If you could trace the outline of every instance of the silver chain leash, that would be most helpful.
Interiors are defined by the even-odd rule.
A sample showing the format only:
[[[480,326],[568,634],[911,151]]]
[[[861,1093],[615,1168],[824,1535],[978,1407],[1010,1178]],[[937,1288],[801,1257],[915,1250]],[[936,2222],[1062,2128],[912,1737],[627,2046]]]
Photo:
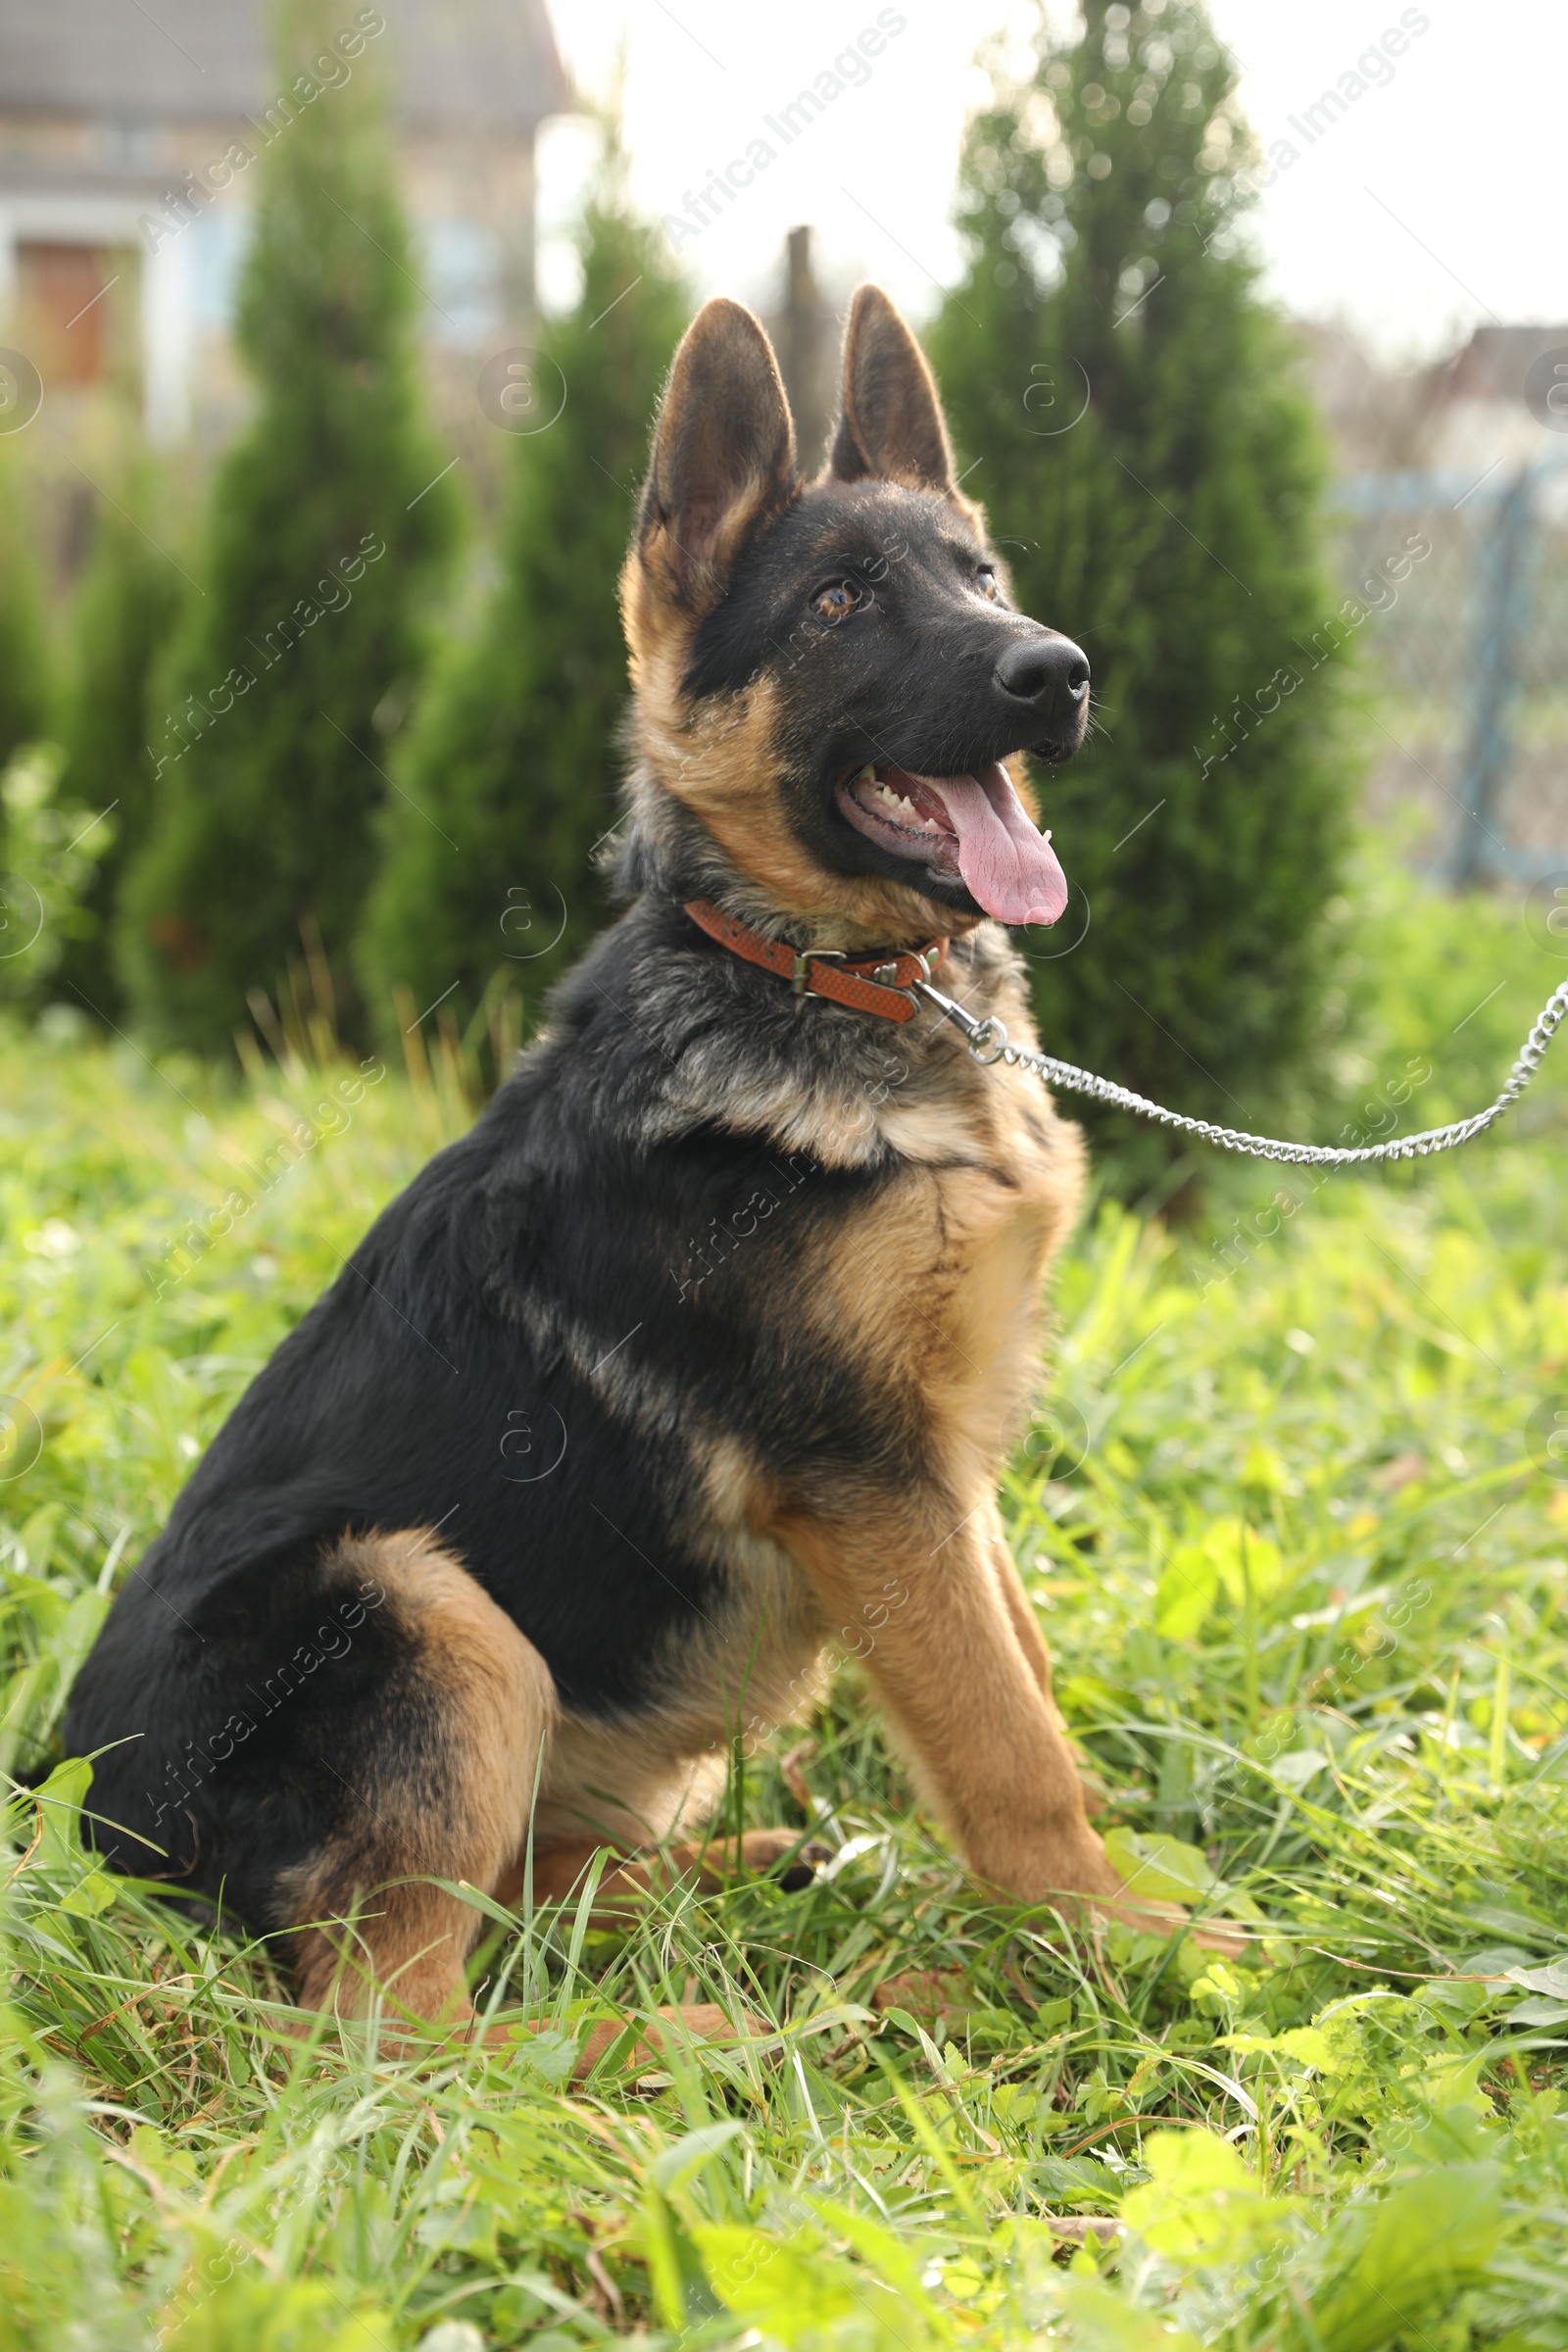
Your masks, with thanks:
[[[1538,1069],[1547,1045],[1568,1011],[1568,979],[1550,997],[1530,1032],[1504,1087],[1491,1105],[1466,1119],[1434,1130],[1360,1147],[1314,1147],[1256,1136],[1171,1111],[1121,1086],[1044,1054],[1011,1046],[1004,1023],[991,1016],[978,1019],[928,982],[915,982],[916,990],[965,1035],[970,1053],[980,1064],[1002,1063],[1030,1071],[1045,1082],[1119,1107],[1238,1153],[1294,1164],[1339,1167],[1429,1155],[1455,1148],[1484,1132],[1518,1099]]]

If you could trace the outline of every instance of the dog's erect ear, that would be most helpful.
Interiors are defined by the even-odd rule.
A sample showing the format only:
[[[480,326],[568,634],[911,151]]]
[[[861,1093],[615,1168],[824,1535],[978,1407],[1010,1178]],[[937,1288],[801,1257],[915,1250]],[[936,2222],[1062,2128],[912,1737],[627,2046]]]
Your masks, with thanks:
[[[638,543],[646,563],[663,562],[679,599],[702,606],[715,598],[740,540],[757,521],[785,503],[795,486],[794,436],[790,412],[771,344],[754,314],[726,297],[706,302],[678,346],[657,423],[652,466],[643,496]]]
[[[956,493],[950,445],[934,377],[914,337],[886,294],[874,284],[863,284],[853,298],[845,338],[841,412],[829,465],[832,475],[846,481],[871,476],[950,497]]]

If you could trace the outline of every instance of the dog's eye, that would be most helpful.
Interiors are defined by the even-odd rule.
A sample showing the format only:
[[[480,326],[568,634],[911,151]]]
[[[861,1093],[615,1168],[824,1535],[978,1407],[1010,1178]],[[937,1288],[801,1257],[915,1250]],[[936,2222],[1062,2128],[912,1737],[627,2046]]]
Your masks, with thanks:
[[[992,601],[996,601],[1000,594],[995,568],[989,565],[981,565],[976,572],[976,585],[983,596]]]
[[[823,585],[811,598],[811,608],[817,615],[827,620],[836,621],[848,614],[859,603],[859,591],[852,581],[839,580]]]

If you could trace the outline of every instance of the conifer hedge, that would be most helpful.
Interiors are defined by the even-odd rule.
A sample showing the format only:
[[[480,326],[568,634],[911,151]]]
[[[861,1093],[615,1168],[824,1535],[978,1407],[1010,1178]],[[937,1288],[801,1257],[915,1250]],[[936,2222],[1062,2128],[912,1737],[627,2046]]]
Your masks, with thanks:
[[[149,744],[159,725],[158,674],[185,610],[188,591],[175,563],[152,542],[144,522],[162,539],[169,526],[154,521],[161,476],[145,460],[117,482],[118,498],[100,497],[94,511],[92,545],[74,614],[74,659],[60,727],[66,758],[64,788],[102,825],[104,837],[79,907],[80,929],[67,944],[52,980],[52,993],[118,1024],[125,1009],[112,952],[113,908],[125,873],[147,837],[153,810],[155,755]]]
[[[1078,638],[1092,659],[1097,728],[1076,762],[1042,779],[1043,812],[1075,892],[1056,933],[1022,935],[1048,1049],[1195,1114],[1255,1127],[1286,1100],[1312,1047],[1321,985],[1320,915],[1338,881],[1348,804],[1342,672],[1310,646],[1337,602],[1324,574],[1320,521],[1326,464],[1290,333],[1263,297],[1246,238],[1244,178],[1252,144],[1233,99],[1236,71],[1197,0],[1089,1],[1080,41],[1036,32],[1034,69],[1021,83],[994,73],[994,103],[970,125],[959,185],[968,267],[929,341],[967,479],[1006,550],[1021,607]],[[1152,1177],[1178,1145],[1111,1113],[1091,1116],[1124,1147],[1123,1178]]]
[[[548,985],[602,925],[609,909],[594,852],[616,821],[617,732],[626,697],[626,665],[616,595],[660,387],[690,308],[656,231],[631,216],[613,150],[582,222],[583,290],[571,312],[547,321],[516,381],[514,442],[497,583],[470,638],[453,643],[415,724],[380,819],[384,855],[359,944],[363,996],[388,1033],[395,1024],[393,997],[418,1014],[438,1003],[466,1030],[489,991],[514,982],[528,1019]]]
[[[0,768],[19,746],[35,741],[46,731],[50,715],[49,650],[45,628],[32,520],[24,488],[21,453],[10,438],[0,439]]]
[[[269,111],[266,147],[250,169],[259,203],[241,283],[236,337],[261,394],[255,416],[225,457],[214,490],[202,590],[175,684],[153,740],[159,793],[149,838],[127,876],[118,920],[120,968],[141,1023],[163,1042],[220,1048],[246,1014],[247,990],[272,988],[301,948],[302,927],[318,934],[340,986],[340,1007],[353,1025],[348,946],[372,876],[374,811],[388,789],[375,713],[411,690],[424,657],[423,610],[454,533],[453,488],[424,419],[413,347],[418,302],[375,78],[378,60],[328,0],[285,0],[276,21],[276,79],[288,96]]]

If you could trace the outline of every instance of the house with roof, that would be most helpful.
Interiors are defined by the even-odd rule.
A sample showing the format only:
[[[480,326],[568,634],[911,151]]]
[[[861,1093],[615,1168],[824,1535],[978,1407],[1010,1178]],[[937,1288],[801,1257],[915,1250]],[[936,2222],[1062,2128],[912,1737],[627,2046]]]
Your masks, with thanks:
[[[1559,477],[1568,460],[1568,325],[1493,323],[1477,326],[1466,343],[1437,374],[1432,450],[1434,463],[1471,479],[1485,478],[1496,470],[1509,477],[1526,467],[1546,468]],[[1562,481],[1550,486],[1558,520],[1562,518]]]
[[[154,10],[123,0],[4,0],[0,26],[0,342],[24,353],[57,400],[117,377],[136,391],[150,436],[162,446],[226,423],[241,393],[228,336],[236,270],[246,240],[255,180],[251,166],[307,104],[330,105],[335,87],[373,61],[386,67],[428,340],[463,355],[485,351],[532,307],[535,135],[542,121],[573,103],[543,0],[342,0],[341,24],[313,74],[279,88],[269,49],[267,0],[158,0]]]

